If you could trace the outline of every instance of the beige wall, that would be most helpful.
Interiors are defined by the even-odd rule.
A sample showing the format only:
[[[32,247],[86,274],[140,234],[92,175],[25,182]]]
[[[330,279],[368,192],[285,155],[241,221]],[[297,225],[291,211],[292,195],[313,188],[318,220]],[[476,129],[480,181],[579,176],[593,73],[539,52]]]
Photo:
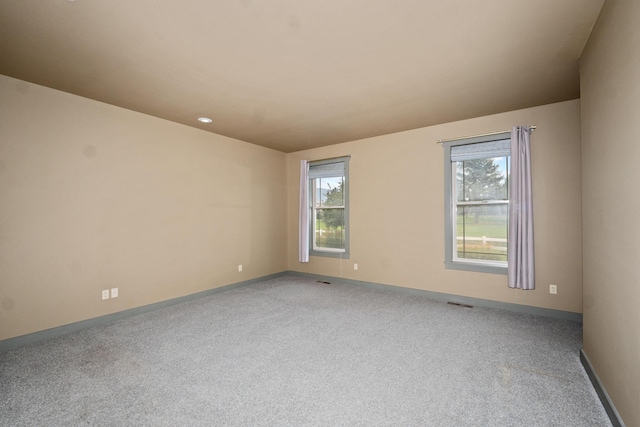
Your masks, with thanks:
[[[288,206],[288,269],[296,271],[327,275],[506,302],[512,302],[578,313],[582,313],[582,290],[580,140],[580,102],[576,100],[425,128],[294,153],[287,154]],[[443,151],[437,140],[509,129],[517,124],[538,125],[532,140],[537,289],[525,293],[507,288],[507,276],[448,270],[444,269]],[[313,257],[307,265],[297,262],[297,231],[299,159],[313,160],[350,154],[350,208],[351,258],[347,260]],[[550,282],[558,286],[558,295],[550,295],[548,291]],[[353,263],[359,263],[359,271],[353,271]]]
[[[640,391],[640,268],[640,200],[637,196],[640,182],[640,4],[637,0],[608,0],[590,38],[581,62],[583,182],[584,284],[584,350],[627,426],[640,426],[640,410],[638,406]]]
[[[0,75],[0,340],[286,270],[285,221],[285,154]],[[117,299],[101,301],[101,290],[118,286],[120,295]],[[244,272],[237,272],[237,264],[244,264]]]

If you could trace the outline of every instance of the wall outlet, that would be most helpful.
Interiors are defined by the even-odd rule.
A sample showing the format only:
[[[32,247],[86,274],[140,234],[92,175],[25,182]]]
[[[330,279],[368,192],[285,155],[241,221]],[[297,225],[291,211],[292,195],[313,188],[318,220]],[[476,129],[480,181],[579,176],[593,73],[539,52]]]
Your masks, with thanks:
[[[102,290],[102,300],[105,300],[110,298],[110,294],[108,289],[106,290]]]
[[[353,264],[353,269],[356,270],[358,270],[358,264],[356,263]]]
[[[111,298],[115,298],[118,297],[118,288],[112,288],[111,291]]]
[[[557,294],[557,286],[552,284],[550,284],[549,287],[549,293],[552,294]]]
[[[238,272],[242,272],[243,270],[243,265],[239,264],[241,265],[238,265]]]

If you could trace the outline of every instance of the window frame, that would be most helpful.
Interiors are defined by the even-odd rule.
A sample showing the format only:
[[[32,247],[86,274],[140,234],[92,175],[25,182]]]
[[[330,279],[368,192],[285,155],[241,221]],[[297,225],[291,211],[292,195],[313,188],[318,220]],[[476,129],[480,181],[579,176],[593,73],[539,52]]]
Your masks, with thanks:
[[[344,156],[335,158],[313,161],[308,162],[309,170],[314,166],[335,163],[343,163],[344,169],[344,182],[343,186],[344,198],[344,249],[327,248],[317,247],[315,243],[315,221],[317,208],[315,206],[316,195],[313,181],[316,179],[309,176],[308,181],[309,195],[308,199],[309,217],[309,255],[345,259],[349,259],[350,255],[349,210],[349,164],[350,156]],[[320,209],[342,209],[338,207],[323,207]]]
[[[464,138],[443,142],[444,160],[444,202],[445,260],[444,264],[446,269],[498,274],[506,275],[508,272],[508,263],[501,261],[462,259],[457,257],[457,229],[456,192],[455,188],[456,178],[456,170],[451,159],[451,148],[456,146],[511,139],[511,132],[502,132],[493,134],[469,138]],[[490,201],[483,204],[493,204]]]

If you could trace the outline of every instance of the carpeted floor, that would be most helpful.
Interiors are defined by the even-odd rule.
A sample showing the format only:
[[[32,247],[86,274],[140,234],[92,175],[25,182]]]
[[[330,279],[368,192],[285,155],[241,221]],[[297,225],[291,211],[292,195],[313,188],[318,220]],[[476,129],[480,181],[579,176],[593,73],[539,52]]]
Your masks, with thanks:
[[[5,426],[68,426],[91,425],[122,426],[292,426],[312,425],[369,426],[379,425],[426,426],[611,426],[580,362],[581,324],[491,309],[457,307],[413,295],[334,283],[325,285],[309,279],[285,277],[221,293],[0,354],[0,425]]]

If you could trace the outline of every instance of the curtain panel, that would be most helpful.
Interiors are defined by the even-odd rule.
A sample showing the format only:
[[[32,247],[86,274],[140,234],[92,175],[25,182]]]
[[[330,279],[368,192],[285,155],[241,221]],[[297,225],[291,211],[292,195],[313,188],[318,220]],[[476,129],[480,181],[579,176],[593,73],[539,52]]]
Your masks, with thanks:
[[[308,193],[309,189],[308,176],[309,169],[307,160],[301,160],[300,169],[300,179],[299,202],[299,262],[305,263],[309,262],[309,208],[308,203],[309,197]]]
[[[531,171],[530,128],[525,126],[517,126],[512,128],[511,141],[511,158],[509,224],[508,247],[508,287],[529,290],[535,289],[534,265],[533,206]]]

